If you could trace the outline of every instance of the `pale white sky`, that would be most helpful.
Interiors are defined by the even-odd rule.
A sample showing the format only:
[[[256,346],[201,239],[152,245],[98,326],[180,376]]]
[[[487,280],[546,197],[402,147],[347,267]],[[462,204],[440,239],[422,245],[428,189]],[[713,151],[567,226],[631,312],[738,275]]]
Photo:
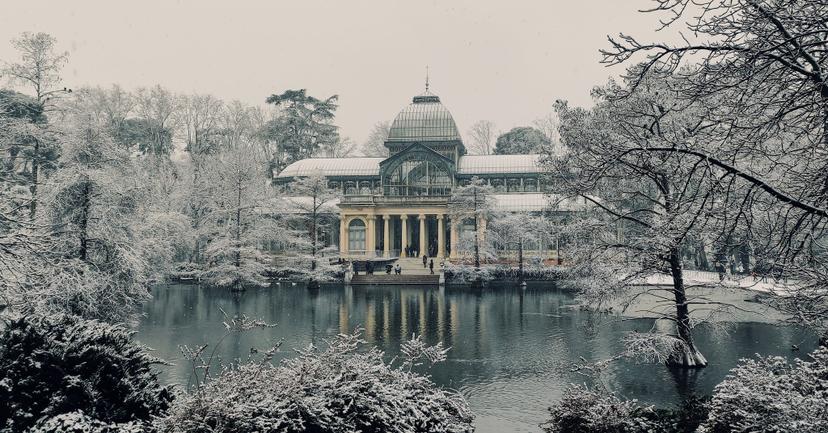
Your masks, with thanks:
[[[424,86],[425,65],[430,65],[432,89],[452,112],[463,136],[475,120],[492,119],[501,131],[527,124],[551,111],[555,99],[566,99],[577,105],[591,105],[589,89],[623,70],[600,65],[598,49],[607,47],[606,35],[622,32],[652,38],[658,16],[636,12],[650,5],[648,0],[494,1],[296,1],[191,1],[21,1],[4,3],[0,17],[0,60],[13,60],[15,53],[7,41],[25,31],[52,33],[72,56],[63,76],[67,87],[119,84],[129,89],[158,84],[177,92],[209,93],[223,99],[263,105],[266,96],[292,88],[305,88],[316,97],[340,94],[337,122],[343,134],[362,143],[375,121],[391,120]]]

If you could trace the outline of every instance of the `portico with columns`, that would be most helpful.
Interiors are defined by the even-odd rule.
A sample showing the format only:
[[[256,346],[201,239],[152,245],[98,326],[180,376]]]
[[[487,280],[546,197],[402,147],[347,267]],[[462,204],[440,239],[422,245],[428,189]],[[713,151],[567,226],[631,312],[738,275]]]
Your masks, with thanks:
[[[412,256],[421,257],[424,253],[430,257],[447,258],[453,252],[452,245],[457,245],[457,236],[448,232],[450,227],[457,231],[457,224],[452,225],[446,208],[397,208],[351,209],[343,208],[340,215],[339,236],[340,255],[344,257],[407,257]]]

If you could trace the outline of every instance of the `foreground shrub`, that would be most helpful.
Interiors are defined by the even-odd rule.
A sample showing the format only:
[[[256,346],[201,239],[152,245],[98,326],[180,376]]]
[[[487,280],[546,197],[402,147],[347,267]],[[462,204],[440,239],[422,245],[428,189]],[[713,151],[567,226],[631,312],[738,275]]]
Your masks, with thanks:
[[[636,400],[623,400],[614,394],[598,390],[593,390],[577,385],[566,390],[561,400],[549,409],[551,415],[549,420],[539,426],[547,433],[647,433],[651,432],[684,433],[694,432],[707,415],[708,408],[705,400],[694,397],[687,399],[676,409],[656,409],[649,407],[640,406]]]
[[[324,350],[312,346],[299,352],[299,356],[274,366],[268,362],[246,363],[236,368],[226,369],[217,377],[201,385],[194,393],[179,400],[171,410],[171,416],[158,422],[158,430],[166,432],[281,432],[286,433],[321,432],[472,432],[472,415],[462,395],[440,389],[427,377],[412,371],[412,367],[423,361],[436,362],[444,359],[446,352],[439,347],[427,347],[417,338],[402,346],[407,361],[397,367],[384,362],[382,352],[372,348],[364,351],[364,342],[356,334],[340,335],[333,339]]]
[[[147,430],[143,424],[134,422],[122,423],[106,423],[88,416],[81,411],[76,411],[69,413],[62,414],[51,418],[43,419],[33,428],[28,430],[27,433],[145,433]]]
[[[21,432],[44,420],[80,410],[84,417],[107,423],[125,423],[133,421],[145,421],[164,412],[172,398],[168,389],[159,385],[151,366],[160,362],[145,353],[143,348],[131,340],[130,333],[120,327],[66,316],[41,317],[28,316],[9,320],[0,334],[0,432]]]
[[[810,361],[796,360],[790,363],[783,357],[760,357],[754,360],[745,360],[730,372],[727,378],[714,389],[709,417],[702,430],[709,432],[828,432],[828,348],[821,347],[813,352]]]

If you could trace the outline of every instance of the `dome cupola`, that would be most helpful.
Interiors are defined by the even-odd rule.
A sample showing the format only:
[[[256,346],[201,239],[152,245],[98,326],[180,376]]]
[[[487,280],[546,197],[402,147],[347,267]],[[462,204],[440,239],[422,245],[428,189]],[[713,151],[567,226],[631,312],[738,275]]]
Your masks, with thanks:
[[[461,138],[451,113],[442,104],[438,96],[426,90],[423,94],[414,97],[412,103],[406,107],[397,115],[392,124],[389,131],[387,142],[437,142],[460,141]]]

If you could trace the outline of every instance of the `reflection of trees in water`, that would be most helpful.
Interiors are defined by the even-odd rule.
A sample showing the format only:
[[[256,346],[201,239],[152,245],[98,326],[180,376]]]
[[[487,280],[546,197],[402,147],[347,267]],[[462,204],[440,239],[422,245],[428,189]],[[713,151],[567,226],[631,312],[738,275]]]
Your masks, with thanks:
[[[340,332],[349,332],[359,325],[365,328],[365,338],[387,353],[389,358],[399,355],[399,344],[413,333],[422,334],[428,345],[440,342],[450,348],[448,362],[439,365],[430,372],[436,383],[457,388],[470,387],[480,392],[493,393],[491,386],[515,386],[518,393],[527,382],[537,386],[543,394],[533,397],[551,402],[569,382],[583,383],[586,379],[566,368],[581,357],[591,361],[609,358],[621,350],[620,339],[625,332],[650,328],[652,321],[644,319],[626,320],[573,308],[573,297],[568,293],[540,288],[494,287],[482,290],[403,287],[352,287],[324,286],[315,291],[283,284],[269,289],[250,290],[235,297],[228,291],[200,289],[194,286],[175,286],[155,289],[153,301],[146,306],[147,317],[139,329],[138,339],[156,350],[155,354],[176,364],[161,374],[164,380],[186,384],[187,368],[180,359],[178,344],[194,345],[214,342],[223,331],[221,307],[230,314],[241,313],[279,325],[273,328],[241,334],[219,351],[224,360],[246,357],[251,347],[263,348],[283,338],[284,343],[277,359],[294,356],[293,348],[304,347]],[[691,376],[675,376],[666,367],[619,362],[605,373],[604,379],[614,390],[647,403],[669,403],[692,391],[709,392],[742,357],[752,357],[754,353],[789,355],[790,344],[798,344],[805,355],[816,342],[815,336],[794,329],[754,323],[738,323],[725,334],[699,329],[698,345],[718,361],[702,373]],[[486,394],[488,400],[497,400],[497,394]]]

